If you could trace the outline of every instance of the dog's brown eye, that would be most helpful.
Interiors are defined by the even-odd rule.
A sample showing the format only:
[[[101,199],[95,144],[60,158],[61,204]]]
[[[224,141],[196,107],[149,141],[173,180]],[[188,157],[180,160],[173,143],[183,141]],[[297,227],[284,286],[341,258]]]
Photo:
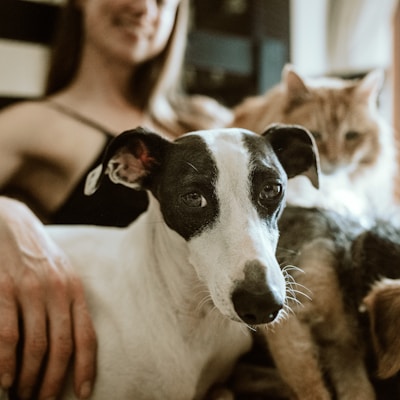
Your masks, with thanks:
[[[204,207],[208,204],[207,203],[206,199],[200,193],[196,192],[192,192],[184,195],[182,197],[183,202],[189,207],[195,207],[197,208]]]
[[[261,205],[264,205],[280,197],[282,193],[282,185],[279,183],[270,183],[266,185],[265,185],[261,191],[259,195],[259,201]]]

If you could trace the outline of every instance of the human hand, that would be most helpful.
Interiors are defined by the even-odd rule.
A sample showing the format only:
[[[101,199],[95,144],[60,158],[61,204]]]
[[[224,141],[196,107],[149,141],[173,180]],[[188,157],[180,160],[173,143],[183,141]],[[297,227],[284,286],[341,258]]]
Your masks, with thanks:
[[[207,394],[204,400],[234,400],[234,397],[235,398],[233,393],[229,388],[222,385],[217,385],[213,387],[212,387]]]
[[[36,390],[40,399],[55,398],[61,389],[71,357],[74,355],[74,388],[78,397],[84,399],[89,397],[94,382],[97,343],[93,325],[88,310],[82,285],[64,253],[52,242],[41,223],[24,204],[0,196],[0,387],[7,389],[14,386],[20,399],[30,399]],[[21,349],[22,359],[17,358],[17,344]]]

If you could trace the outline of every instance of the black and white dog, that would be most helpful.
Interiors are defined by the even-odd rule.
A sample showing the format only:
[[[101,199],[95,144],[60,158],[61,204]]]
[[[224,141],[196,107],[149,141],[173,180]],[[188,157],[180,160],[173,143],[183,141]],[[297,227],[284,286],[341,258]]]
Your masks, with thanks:
[[[318,187],[318,162],[313,139],[304,129],[296,126],[272,126],[262,136],[242,129],[226,129],[192,132],[172,142],[141,128],[123,133],[114,139],[105,155],[104,162],[89,175],[86,190],[89,195],[95,191],[106,173],[113,182],[137,189],[147,190],[150,198],[149,208],[139,219],[126,228],[74,227],[48,227],[50,234],[67,254],[83,280],[99,341],[97,381],[93,396],[96,400],[123,399],[142,399],[183,400],[203,398],[212,385],[225,380],[239,356],[250,348],[251,338],[247,325],[267,324],[278,320],[286,303],[286,281],[275,256],[278,237],[277,221],[284,207],[287,179],[299,174],[307,175],[314,185]],[[67,384],[61,399],[75,399],[71,384]]]

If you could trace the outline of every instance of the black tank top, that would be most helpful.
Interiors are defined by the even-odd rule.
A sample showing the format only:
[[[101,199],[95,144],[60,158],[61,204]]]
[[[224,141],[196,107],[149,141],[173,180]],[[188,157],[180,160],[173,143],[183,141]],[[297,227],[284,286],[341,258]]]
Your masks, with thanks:
[[[147,193],[128,188],[122,185],[112,183],[107,176],[103,179],[102,184],[96,192],[90,196],[84,195],[84,189],[86,177],[89,172],[101,163],[104,150],[107,146],[114,136],[106,129],[94,121],[88,119],[82,115],[66,107],[54,102],[46,103],[53,108],[79,121],[96,129],[103,134],[107,138],[104,148],[100,153],[98,157],[85,173],[59,209],[52,215],[50,223],[55,224],[84,224],[108,226],[122,227],[126,226],[147,209],[148,203]]]

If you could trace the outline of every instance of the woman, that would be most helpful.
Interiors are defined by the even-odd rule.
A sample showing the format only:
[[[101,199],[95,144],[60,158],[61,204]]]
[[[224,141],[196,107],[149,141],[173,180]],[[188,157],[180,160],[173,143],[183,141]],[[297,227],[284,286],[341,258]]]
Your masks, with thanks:
[[[72,0],[67,5],[62,33],[55,48],[50,68],[47,95],[43,100],[19,104],[3,112],[0,118],[0,185],[3,194],[13,195],[23,200],[43,221],[55,223],[63,222],[90,223],[116,225],[116,221],[110,217],[107,221],[91,220],[84,216],[84,220],[76,217],[77,212],[82,214],[83,201],[91,201],[87,212],[98,200],[79,197],[78,206],[65,203],[74,202],[75,190],[90,168],[96,163],[110,137],[138,125],[144,125],[170,138],[178,136],[188,130],[224,124],[230,116],[229,112],[210,99],[187,97],[180,90],[180,73],[183,60],[187,25],[188,1],[166,0],[159,3],[153,0]],[[118,225],[125,225],[133,219],[128,217],[128,221],[118,221]],[[139,204],[137,213],[142,212],[146,204]]]
[[[87,172],[97,163],[107,142],[116,134],[139,125],[146,126],[172,139],[188,130],[224,125],[230,121],[231,113],[211,99],[185,96],[180,87],[180,77],[185,45],[188,14],[188,0],[70,0],[66,7],[51,61],[46,97],[41,100],[22,103],[11,107],[0,114],[0,185],[3,194],[22,200],[46,223],[86,223],[125,226],[147,208],[147,198],[138,192],[112,185],[94,197],[83,197],[81,188]],[[4,388],[16,383],[19,398],[31,399],[39,373],[43,374],[39,391],[39,399],[56,397],[74,344],[75,348],[75,389],[80,398],[89,397],[94,377],[95,341],[89,317],[77,321],[78,315],[88,315],[79,283],[61,253],[45,238],[29,210],[10,200],[2,199],[0,213],[3,217],[3,249],[11,252],[9,261],[0,263],[0,290],[3,294],[0,304],[1,327],[0,332],[0,383]],[[23,327],[22,369],[16,374],[15,348],[18,332],[17,307]],[[41,237],[40,247],[34,244],[34,237]],[[17,263],[19,273],[9,272]],[[32,235],[23,235],[29,225]],[[54,281],[59,289],[54,291]],[[21,251],[22,246],[30,251]]]

